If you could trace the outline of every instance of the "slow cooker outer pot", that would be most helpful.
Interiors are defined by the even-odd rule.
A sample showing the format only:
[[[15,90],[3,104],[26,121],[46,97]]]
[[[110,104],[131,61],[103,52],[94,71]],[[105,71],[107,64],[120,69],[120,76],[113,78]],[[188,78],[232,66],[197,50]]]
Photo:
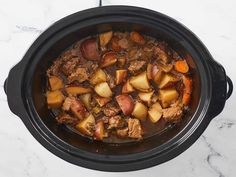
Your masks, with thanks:
[[[6,81],[4,87],[8,100],[9,106],[12,112],[19,116],[32,134],[40,143],[54,154],[71,163],[85,167],[99,170],[110,171],[128,171],[141,169],[153,166],[162,163],[175,157],[186,149],[198,139],[209,123],[211,119],[220,113],[223,109],[226,99],[231,95],[233,86],[231,81],[226,75],[222,66],[214,61],[205,47],[196,36],[183,26],[174,20],[162,14],[147,9],[125,6],[106,6],[82,11],[67,17],[57,22],[44,32],[33,44],[27,52],[24,57],[16,66],[12,68]],[[184,37],[193,49],[193,51],[197,51],[200,57],[194,62],[198,63],[201,77],[201,95],[198,107],[192,118],[195,121],[190,121],[182,131],[169,141],[159,147],[154,148],[143,152],[126,155],[104,155],[92,153],[76,148],[62,141],[43,125],[34,108],[30,100],[32,100],[31,89],[33,70],[41,58],[37,56],[39,52],[43,53],[43,48],[48,45],[53,41],[54,34],[62,35],[68,31],[66,28],[71,25],[79,24],[84,24],[85,21],[87,25],[92,24],[94,20],[103,22],[106,18],[105,22],[114,20],[119,21],[132,21],[134,19],[139,19],[138,23],[158,25],[163,25],[173,30],[172,32]],[[227,93],[227,81],[229,86]]]

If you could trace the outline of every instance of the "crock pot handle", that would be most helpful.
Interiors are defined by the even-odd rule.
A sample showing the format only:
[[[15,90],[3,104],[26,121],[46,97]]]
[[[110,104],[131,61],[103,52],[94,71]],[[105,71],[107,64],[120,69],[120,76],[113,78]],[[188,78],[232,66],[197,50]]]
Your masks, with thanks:
[[[225,105],[226,100],[231,96],[233,89],[233,84],[230,78],[226,75],[225,70],[222,65],[213,60],[211,60],[210,66],[210,70],[212,78],[212,88],[210,102],[208,110],[207,115],[210,119],[210,120],[215,117],[222,112],[223,109]]]
[[[231,95],[233,91],[233,83],[231,79],[227,76],[226,77],[226,78],[228,86],[227,96],[226,99],[228,99]]]
[[[25,112],[24,103],[23,104],[21,89],[22,85],[22,81],[21,79],[23,75],[23,70],[24,64],[22,61],[17,64],[10,70],[9,74],[4,83],[4,90],[7,96],[8,104],[11,111],[15,114],[21,118],[25,116]]]

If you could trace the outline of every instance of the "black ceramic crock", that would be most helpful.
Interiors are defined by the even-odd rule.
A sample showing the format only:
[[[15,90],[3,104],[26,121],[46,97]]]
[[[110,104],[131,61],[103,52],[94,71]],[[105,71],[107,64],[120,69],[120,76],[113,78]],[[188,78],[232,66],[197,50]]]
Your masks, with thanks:
[[[167,16],[151,10],[141,8],[126,6],[107,6],[87,10],[79,12],[64,18],[55,23],[39,36],[29,49],[21,61],[15,66],[10,71],[4,87],[6,92],[9,106],[12,112],[21,118],[25,125],[33,136],[47,149],[57,156],[71,163],[88,168],[106,171],[128,171],[142,169],[163,163],[175,157],[184,151],[196,141],[206,128],[212,119],[220,113],[223,109],[226,101],[232,93],[233,86],[231,80],[226,75],[224,68],[214,60],[206,48],[198,38],[190,31],[185,27],[173,19]],[[187,59],[193,72],[193,79],[194,83],[193,98],[190,107],[190,112],[184,119],[182,123],[165,132],[143,140],[143,142],[122,144],[111,144],[99,142],[91,142],[56,125],[53,115],[47,108],[45,96],[44,97],[46,80],[45,75],[46,70],[57,56],[64,50],[76,41],[84,37],[109,30],[117,30],[128,31],[135,30],[145,34],[165,40],[185,58]]]

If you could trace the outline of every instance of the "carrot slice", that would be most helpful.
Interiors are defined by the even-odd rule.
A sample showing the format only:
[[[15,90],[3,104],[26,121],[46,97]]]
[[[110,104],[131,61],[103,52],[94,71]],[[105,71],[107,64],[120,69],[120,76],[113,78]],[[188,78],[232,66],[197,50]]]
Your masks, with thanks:
[[[186,61],[187,60],[180,60],[176,62],[175,63],[174,67],[176,71],[183,73],[187,73],[189,71],[189,67]]]
[[[183,76],[183,83],[185,87],[184,90],[182,100],[183,104],[186,106],[189,104],[190,100],[190,98],[192,90],[192,80],[189,78],[185,76]]]

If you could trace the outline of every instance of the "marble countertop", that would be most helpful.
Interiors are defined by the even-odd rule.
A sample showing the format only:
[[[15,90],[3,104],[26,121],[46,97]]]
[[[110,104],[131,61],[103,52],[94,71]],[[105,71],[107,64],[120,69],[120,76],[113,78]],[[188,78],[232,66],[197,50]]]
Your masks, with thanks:
[[[145,177],[159,176],[191,177],[199,176],[206,177],[232,177],[236,176],[236,118],[236,96],[235,91],[227,102],[222,113],[212,121],[202,136],[186,151],[174,159],[161,165],[140,171],[121,173],[112,173],[95,171],[79,167],[66,162],[52,154],[42,146],[33,138],[20,119],[11,112],[8,107],[5,94],[3,90],[3,84],[11,67],[18,62],[35,39],[50,25],[54,22],[72,13],[85,9],[98,6],[98,0],[88,0],[84,1],[72,0],[65,1],[61,0],[0,0],[0,20],[1,24],[0,29],[0,83],[1,87],[0,92],[0,113],[1,117],[0,134],[0,177],[29,177],[42,176],[46,177],[53,176],[61,177],[68,176],[74,176],[107,177],[112,175],[116,177],[128,176]],[[236,84],[236,54],[234,50],[236,50],[236,1],[232,0],[210,0],[206,1],[202,0],[181,0],[177,1],[165,0],[103,0],[103,5],[131,5],[144,7],[164,13],[178,20],[194,32],[203,42],[208,48],[214,58],[224,66],[228,74]]]

